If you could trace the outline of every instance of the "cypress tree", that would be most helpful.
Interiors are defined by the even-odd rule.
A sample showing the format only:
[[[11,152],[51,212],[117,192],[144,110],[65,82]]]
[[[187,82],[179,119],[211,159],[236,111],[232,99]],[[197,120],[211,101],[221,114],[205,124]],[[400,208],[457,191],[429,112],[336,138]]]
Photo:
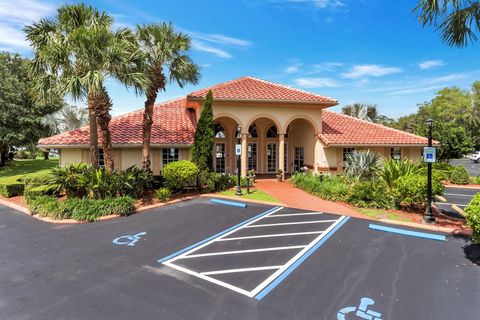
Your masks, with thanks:
[[[192,159],[197,165],[201,172],[204,171],[213,171],[213,152],[215,131],[214,133],[213,119],[212,102],[213,99],[211,90],[209,90],[205,100],[200,118],[197,124],[192,151]]]

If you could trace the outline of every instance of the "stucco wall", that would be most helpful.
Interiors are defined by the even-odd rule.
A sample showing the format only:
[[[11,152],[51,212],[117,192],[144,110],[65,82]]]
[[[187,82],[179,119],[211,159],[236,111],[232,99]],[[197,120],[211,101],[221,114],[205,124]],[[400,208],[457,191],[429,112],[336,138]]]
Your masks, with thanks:
[[[60,165],[62,165],[78,163],[82,162],[82,149],[61,149],[60,158]]]

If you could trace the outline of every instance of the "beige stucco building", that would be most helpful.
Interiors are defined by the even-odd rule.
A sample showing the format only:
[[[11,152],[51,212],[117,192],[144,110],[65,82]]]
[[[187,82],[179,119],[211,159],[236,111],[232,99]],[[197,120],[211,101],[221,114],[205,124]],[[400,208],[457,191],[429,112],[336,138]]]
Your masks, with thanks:
[[[152,169],[155,174],[159,174],[163,166],[172,161],[191,158],[191,150],[196,124],[200,116],[204,99],[209,89],[214,95],[213,109],[215,127],[214,166],[217,172],[233,174],[240,163],[242,176],[252,169],[259,174],[273,173],[280,169],[288,174],[304,167],[316,172],[342,172],[345,155],[354,150],[372,150],[388,158],[408,158],[418,162],[421,158],[421,149],[428,143],[426,138],[333,112],[326,109],[339,103],[334,99],[263,80],[250,77],[245,77],[193,92],[186,97],[155,105],[151,147]],[[111,128],[115,168],[124,169],[134,165],[141,166],[141,132],[143,109],[111,119]],[[39,140],[39,146],[45,148],[59,148],[61,164],[87,162],[89,158],[88,140],[89,134],[87,127]],[[237,143],[241,145],[241,157],[234,155]]]

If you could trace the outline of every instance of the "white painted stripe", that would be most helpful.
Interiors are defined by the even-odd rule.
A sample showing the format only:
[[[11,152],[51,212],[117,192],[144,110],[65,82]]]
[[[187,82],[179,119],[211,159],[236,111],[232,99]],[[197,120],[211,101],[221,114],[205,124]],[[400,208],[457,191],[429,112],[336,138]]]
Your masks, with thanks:
[[[237,254],[248,253],[259,252],[272,251],[285,250],[298,249],[302,249],[306,246],[303,245],[299,246],[291,246],[277,247],[265,248],[255,249],[241,250],[231,251],[215,252],[199,254],[192,254],[182,257],[182,259],[186,259],[193,258],[211,256],[226,255]]]
[[[330,230],[331,230],[346,218],[345,216],[341,216],[338,220],[327,228],[324,233],[323,233],[302,250],[299,252],[291,259],[281,268],[271,275],[254,289],[250,292],[250,296],[254,296],[264,289],[267,286],[279,276],[301,257],[317,243],[324,237],[328,234]]]
[[[267,216],[267,218],[279,217],[292,216],[312,215],[321,215],[324,213],[322,212],[309,212],[307,213],[301,213],[279,214]]]
[[[245,295],[249,297],[253,297],[250,292],[222,281],[218,280],[202,274],[188,269],[174,264],[168,261],[167,262],[163,262],[163,264],[172,268],[186,273],[197,277],[215,284],[218,285],[222,286],[229,289],[241,294]]]
[[[208,275],[225,274],[232,273],[247,272],[256,271],[269,270],[273,270],[278,269],[282,267],[281,265],[277,266],[269,266],[259,267],[245,268],[233,269],[219,270],[215,271],[201,272],[202,275]]]
[[[335,222],[338,220],[320,220],[316,221],[308,221],[292,222],[280,223],[266,224],[262,224],[245,226],[245,228],[264,227],[273,226],[290,225],[305,224],[324,223],[328,223]]]
[[[468,195],[462,194],[448,193],[444,193],[443,195],[457,196],[470,197],[472,198],[476,195]]]
[[[255,219],[248,223],[244,225],[230,231],[217,238],[215,238],[203,244],[181,254],[169,260],[168,261],[168,262],[172,262],[178,259],[180,259],[190,254],[191,253],[196,251],[208,245],[225,237],[245,227],[262,219],[267,216],[275,213],[285,208],[283,207],[279,207],[271,212],[265,216],[262,216],[256,219]]]
[[[302,235],[319,234],[323,232],[324,231],[312,231],[310,232],[302,232],[292,233],[272,234],[267,234],[263,235],[251,236],[238,237],[224,238],[217,241],[224,241],[239,240],[250,239],[261,238],[276,237],[291,236]]]

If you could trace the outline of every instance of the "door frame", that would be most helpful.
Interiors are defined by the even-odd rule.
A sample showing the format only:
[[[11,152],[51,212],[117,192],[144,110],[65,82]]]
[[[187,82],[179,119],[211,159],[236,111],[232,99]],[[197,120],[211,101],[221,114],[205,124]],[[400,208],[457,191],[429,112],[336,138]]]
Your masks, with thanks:
[[[278,142],[268,141],[266,142],[265,155],[265,172],[268,173],[275,173],[278,168]],[[268,156],[269,158],[268,152],[268,148],[270,144],[276,145],[275,146],[275,168],[273,171],[269,171],[269,165]]]

